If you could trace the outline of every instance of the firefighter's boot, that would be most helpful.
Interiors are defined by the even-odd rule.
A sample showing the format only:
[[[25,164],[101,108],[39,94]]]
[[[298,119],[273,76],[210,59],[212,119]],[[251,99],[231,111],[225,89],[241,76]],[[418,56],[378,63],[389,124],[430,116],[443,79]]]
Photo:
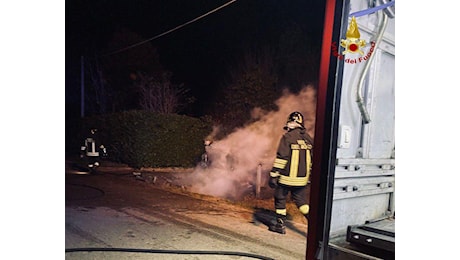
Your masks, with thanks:
[[[286,230],[285,225],[286,218],[284,217],[277,217],[277,220],[275,224],[271,224],[269,227],[269,230],[275,232],[282,234],[286,234]]]

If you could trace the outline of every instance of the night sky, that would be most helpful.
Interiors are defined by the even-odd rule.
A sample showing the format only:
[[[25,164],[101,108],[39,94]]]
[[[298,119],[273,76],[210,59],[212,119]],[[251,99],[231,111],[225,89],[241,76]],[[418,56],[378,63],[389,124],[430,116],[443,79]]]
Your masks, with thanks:
[[[324,1],[291,0],[287,1],[273,0],[239,0],[197,21],[187,25],[173,32],[143,44],[150,44],[157,48],[161,65],[173,73],[173,81],[186,85],[197,99],[195,106],[204,107],[208,101],[212,101],[228,70],[240,55],[248,49],[263,46],[276,46],[282,33],[294,26],[298,26],[306,36],[304,43],[320,49],[324,9]],[[145,40],[149,39],[194,19],[230,1],[226,0],[173,0],[163,1],[141,0],[132,1],[116,0],[66,0],[65,10],[66,32],[66,109],[78,110],[80,99],[80,57],[92,57],[109,53],[118,49],[110,50],[108,44],[114,33],[121,30],[128,30],[137,34]]]

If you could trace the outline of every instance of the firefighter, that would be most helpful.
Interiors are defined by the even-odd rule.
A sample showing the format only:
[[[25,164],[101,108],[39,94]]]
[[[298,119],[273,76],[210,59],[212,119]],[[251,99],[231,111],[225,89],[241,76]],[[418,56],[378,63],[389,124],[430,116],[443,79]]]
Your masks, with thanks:
[[[286,233],[285,225],[287,212],[286,207],[286,200],[289,193],[290,193],[294,202],[302,214],[308,219],[309,207],[307,200],[307,194],[306,190],[309,179],[312,163],[312,156],[313,140],[306,131],[302,114],[296,111],[291,113],[284,128],[287,132],[281,137],[277,151],[277,155],[270,173],[269,186],[274,189],[274,203],[276,215],[276,222],[269,226],[269,230],[275,232],[282,234]]]
[[[81,152],[82,152],[80,156],[82,158],[86,158],[87,160],[87,165],[91,171],[92,170],[93,170],[100,165],[99,160],[101,154],[104,158],[107,155],[106,148],[101,144],[98,145],[97,142],[99,142],[97,135],[97,129],[95,128],[91,128],[90,131],[90,136],[85,139],[85,145],[81,147]]]

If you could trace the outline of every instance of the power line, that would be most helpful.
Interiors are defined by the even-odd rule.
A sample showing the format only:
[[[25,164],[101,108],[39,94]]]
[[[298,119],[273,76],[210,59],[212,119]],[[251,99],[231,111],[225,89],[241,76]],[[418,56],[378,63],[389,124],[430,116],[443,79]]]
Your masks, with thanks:
[[[194,19],[180,25],[174,28],[160,34],[149,39],[133,44],[128,46],[109,53],[100,56],[107,56],[122,52],[123,51],[130,49],[161,37],[165,35],[173,32],[185,26],[205,17],[229,5],[237,1],[238,0],[232,0],[228,2],[204,14]]]

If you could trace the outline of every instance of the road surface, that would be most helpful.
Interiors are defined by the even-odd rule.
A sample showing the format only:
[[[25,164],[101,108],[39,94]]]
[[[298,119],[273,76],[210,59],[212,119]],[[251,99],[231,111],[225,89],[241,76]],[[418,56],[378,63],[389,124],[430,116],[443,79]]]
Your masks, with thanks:
[[[268,223],[274,219],[273,213],[270,209],[244,206],[221,198],[189,193],[179,188],[166,185],[159,182],[153,183],[140,180],[132,174],[132,169],[108,168],[97,174],[78,174],[74,169],[66,168],[65,242],[65,259],[287,259],[305,259],[307,224],[289,220],[286,236],[268,231]],[[158,173],[150,175],[165,180],[164,176],[173,176],[172,173]]]

